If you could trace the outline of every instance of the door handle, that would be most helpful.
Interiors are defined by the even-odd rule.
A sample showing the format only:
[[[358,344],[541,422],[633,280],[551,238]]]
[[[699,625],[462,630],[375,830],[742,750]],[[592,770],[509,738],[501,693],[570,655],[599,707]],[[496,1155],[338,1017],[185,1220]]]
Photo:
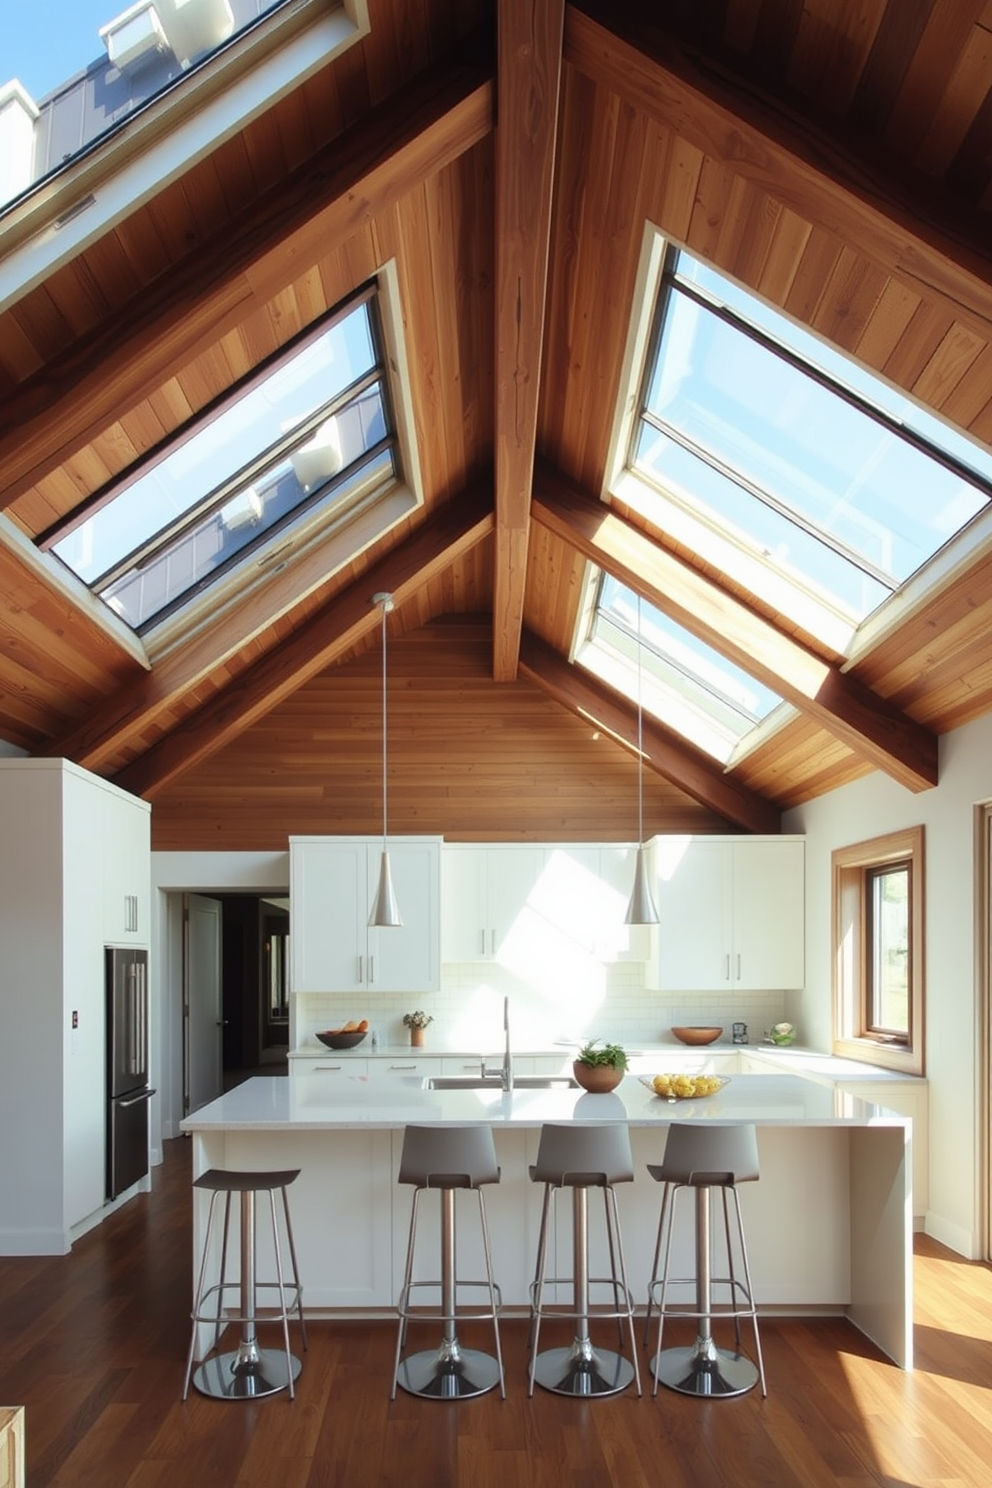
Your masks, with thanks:
[[[119,1101],[118,1106],[119,1109],[126,1109],[137,1104],[150,1100],[157,1093],[153,1088],[128,1099]]]

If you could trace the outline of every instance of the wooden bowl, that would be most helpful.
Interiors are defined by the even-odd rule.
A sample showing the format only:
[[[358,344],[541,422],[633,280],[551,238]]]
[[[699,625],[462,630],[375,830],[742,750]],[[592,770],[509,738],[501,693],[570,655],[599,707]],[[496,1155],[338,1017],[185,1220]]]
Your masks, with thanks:
[[[343,1050],[353,1048],[361,1043],[367,1035],[367,1031],[342,1032],[332,1031],[318,1032],[315,1037],[328,1048],[336,1050]]]
[[[671,1031],[678,1040],[684,1044],[692,1046],[708,1045],[716,1041],[723,1034],[724,1029],[720,1027],[688,1026],[689,1027],[672,1027]]]

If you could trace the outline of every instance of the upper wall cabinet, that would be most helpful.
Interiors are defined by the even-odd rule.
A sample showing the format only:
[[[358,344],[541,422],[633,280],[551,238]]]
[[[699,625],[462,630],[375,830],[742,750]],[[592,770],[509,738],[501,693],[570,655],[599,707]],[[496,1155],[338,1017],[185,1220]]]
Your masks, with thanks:
[[[778,990],[800,989],[805,983],[804,894],[804,840],[798,837],[703,838],[657,838],[655,844],[657,902],[660,922],[652,981],[663,991]]]
[[[626,927],[624,920],[633,872],[633,848],[628,846],[445,844],[442,854],[442,960],[448,962],[498,961],[509,968],[532,967],[545,957],[590,956],[605,963],[622,959],[647,959],[650,944],[643,932]]]
[[[367,922],[378,883],[382,838],[294,837],[290,841],[292,991],[296,993],[337,991],[408,992],[434,991],[440,988],[440,839],[421,837],[389,838],[388,847],[394,888],[403,926],[385,929],[371,928]]]

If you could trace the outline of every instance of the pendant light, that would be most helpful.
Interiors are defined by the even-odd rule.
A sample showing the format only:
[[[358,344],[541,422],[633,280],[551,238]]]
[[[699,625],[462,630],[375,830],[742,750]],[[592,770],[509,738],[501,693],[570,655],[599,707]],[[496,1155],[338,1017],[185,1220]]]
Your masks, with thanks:
[[[386,592],[379,592],[372,596],[372,603],[381,606],[382,652],[382,820],[383,841],[378,886],[368,924],[373,927],[399,927],[403,925],[393,890],[387,846],[387,617],[394,607],[393,595]]]
[[[624,923],[631,925],[651,925],[659,923],[659,915],[652,895],[644,847],[643,818],[643,733],[641,672],[642,650],[641,627],[641,599],[639,594],[637,600],[637,752],[638,774],[638,846],[636,855],[633,887]]]

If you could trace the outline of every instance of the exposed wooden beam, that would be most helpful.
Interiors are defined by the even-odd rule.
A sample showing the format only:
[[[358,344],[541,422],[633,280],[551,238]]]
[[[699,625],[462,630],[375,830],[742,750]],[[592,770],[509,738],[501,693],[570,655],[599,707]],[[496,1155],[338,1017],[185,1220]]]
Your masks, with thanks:
[[[381,625],[381,612],[371,604],[371,596],[378,591],[391,591],[398,607],[494,531],[490,498],[480,495],[450,503],[422,527],[256,665],[115,777],[117,784],[149,800],[195,764],[217,751]]]
[[[496,530],[494,547],[493,666],[495,681],[510,681],[516,677],[523,613],[529,526],[529,495],[532,482],[540,382],[560,80],[564,0],[498,0],[498,123],[496,133],[496,286],[495,447]]]
[[[544,466],[538,468],[532,509],[534,518],[661,610],[823,726],[858,755],[915,792],[938,784],[937,737],[850,676],[831,666],[645,535],[602,503],[569,485],[560,475]]]
[[[643,718],[642,742],[645,767],[657,772],[700,803],[748,832],[763,834],[781,831],[781,814],[773,804],[726,773],[709,758],[652,719]],[[637,753],[637,719],[628,701],[623,701],[606,686],[563,659],[558,652],[526,629],[521,642],[520,673],[566,708],[629,745]]]
[[[830,134],[721,67],[719,63],[665,34],[658,9],[647,6],[619,10],[604,0],[583,0],[566,8],[564,61],[670,128],[713,161],[723,163],[807,220],[824,226],[910,286],[926,300],[938,299],[985,340],[990,335],[989,284],[992,279],[992,249],[986,223],[942,190],[919,180],[910,188],[889,172],[873,167],[862,135],[844,136],[842,125],[832,125]]]
[[[483,66],[458,64],[422,75],[245,210],[239,222],[205,244],[142,293],[140,304],[127,306],[5,400],[0,412],[0,507],[7,506],[170,376],[366,223],[473,146],[493,129],[493,86]]]
[[[97,773],[104,773],[121,753],[131,748],[157,726],[169,727],[169,715],[185,694],[205,682],[258,638],[266,649],[265,633],[343,567],[342,549],[346,548],[349,560],[379,538],[390,506],[397,521],[409,510],[405,499],[397,493],[386,496],[372,508],[359,513],[346,527],[313,544],[270,576],[264,584],[207,623],[197,627],[187,639],[156,661],[147,674],[113,695],[87,717],[47,747],[45,754],[68,758]]]

